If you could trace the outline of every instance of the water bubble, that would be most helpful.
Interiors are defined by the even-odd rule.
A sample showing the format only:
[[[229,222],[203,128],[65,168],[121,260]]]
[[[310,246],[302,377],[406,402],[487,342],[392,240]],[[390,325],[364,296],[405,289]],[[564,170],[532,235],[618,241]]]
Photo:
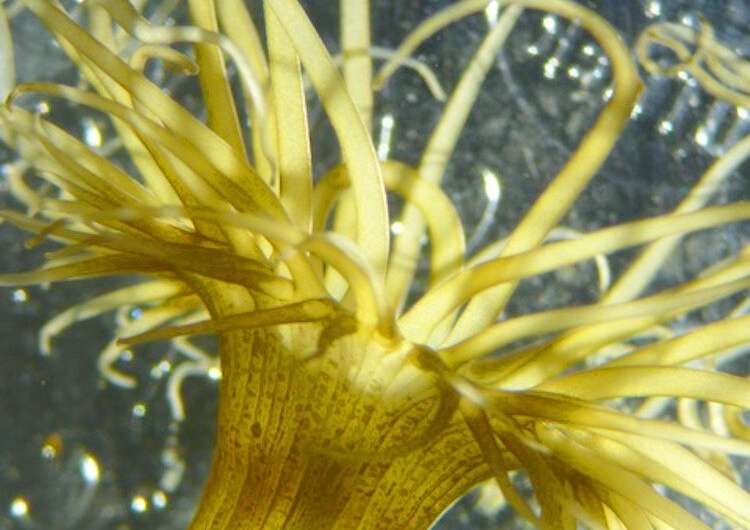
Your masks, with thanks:
[[[392,140],[392,135],[395,122],[393,115],[388,113],[382,117],[379,138],[377,144],[377,152],[379,160],[387,160],[390,151]]]
[[[548,32],[553,34],[557,32],[558,28],[558,22],[556,17],[552,15],[545,15],[542,20],[542,25]]]
[[[91,147],[101,147],[103,141],[103,137],[101,129],[94,119],[87,117],[82,120],[84,142]]]
[[[144,418],[147,413],[147,406],[143,403],[137,403],[133,406],[132,411],[132,415],[138,418]]]
[[[690,82],[695,83],[695,81],[689,73],[685,71],[681,71],[677,73],[677,78],[685,82]]]
[[[17,289],[12,292],[12,300],[16,303],[23,303],[27,302],[29,298],[28,293],[25,289]]]
[[[168,498],[164,491],[157,490],[151,495],[151,500],[152,504],[155,508],[160,510],[165,508],[168,502]]]
[[[136,495],[131,499],[130,508],[132,512],[139,513],[144,513],[148,510],[149,506],[147,499],[141,495]]]
[[[709,136],[706,128],[702,127],[696,131],[695,136],[695,142],[700,146],[704,147],[708,146],[709,142]]]
[[[659,123],[658,129],[659,133],[663,135],[666,135],[670,133],[674,130],[674,124],[670,121],[665,120]]]
[[[163,360],[158,363],[152,366],[150,374],[153,379],[160,379],[171,371],[172,365],[168,360]]]
[[[499,178],[491,169],[485,168],[482,172],[483,186],[488,202],[494,203],[499,201],[502,192]]]
[[[24,518],[28,516],[29,510],[29,504],[27,500],[23,497],[20,496],[13,499],[10,505],[9,511],[11,516],[15,518]]]
[[[646,7],[645,13],[648,18],[655,18],[661,16],[663,12],[662,3],[658,0],[651,0]]]
[[[63,440],[59,433],[55,432],[47,436],[43,442],[40,452],[42,457],[46,460],[52,460],[61,455],[64,448]]]
[[[560,65],[559,60],[553,56],[552,58],[545,62],[544,69],[544,74],[545,78],[550,79],[554,79],[557,74],[557,70]]]
[[[208,371],[208,375],[210,379],[216,381],[220,380],[222,376],[221,369],[218,367],[210,367]]]
[[[35,108],[36,112],[43,115],[49,113],[51,109],[51,108],[48,102],[44,101],[37,103],[34,108]]]
[[[82,476],[87,484],[92,485],[98,483],[100,476],[100,468],[97,460],[89,453],[84,453],[81,459],[80,470]]]

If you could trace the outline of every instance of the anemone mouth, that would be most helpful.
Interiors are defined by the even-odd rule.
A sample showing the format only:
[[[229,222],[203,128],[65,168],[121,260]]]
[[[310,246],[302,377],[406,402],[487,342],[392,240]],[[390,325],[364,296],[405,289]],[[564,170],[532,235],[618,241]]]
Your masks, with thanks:
[[[738,415],[750,407],[747,379],[711,369],[695,369],[690,362],[716,363],[723,353],[750,341],[750,327],[742,303],[727,318],[678,336],[664,324],[692,310],[747,291],[750,281],[747,249],[679,285],[642,295],[683,235],[750,219],[748,201],[706,207],[709,196],[750,155],[750,140],[745,138],[714,162],[674,211],[581,234],[558,226],[620,138],[643,86],[629,50],[605,19],[576,3],[560,0],[508,1],[466,66],[416,166],[378,157],[371,132],[373,93],[401,65],[417,68],[439,97],[433,75],[408,58],[421,43],[450,24],[487,9],[487,0],[457,2],[421,23],[394,52],[370,52],[368,2],[342,2],[342,60],[332,57],[302,7],[294,0],[264,1],[265,43],[242,1],[190,2],[191,26],[156,25],[126,0],[92,2],[86,28],[46,0],[22,0],[58,40],[92,90],[46,82],[11,86],[0,114],[4,136],[52,190],[28,186],[20,169],[11,175],[14,193],[30,212],[0,211],[0,217],[33,234],[29,246],[49,237],[62,244],[38,271],[0,275],[3,286],[135,273],[150,279],[83,302],[49,322],[41,331],[42,350],[49,351],[52,339],[72,323],[123,307],[146,306],[139,319],[124,322],[100,358],[100,371],[114,384],[131,387],[136,381],[112,367],[124,348],[144,342],[168,339],[188,351],[191,337],[205,333],[219,336],[219,357],[197,349],[168,387],[173,416],[185,419],[178,391],[186,376],[222,367],[215,463],[193,528],[425,528],[452,500],[479,481],[493,476],[509,505],[540,528],[574,528],[578,521],[592,528],[702,528],[699,520],[651,488],[656,483],[690,496],[736,525],[750,526],[750,498],[734,478],[707,463],[716,461],[733,470],[727,454],[750,455],[747,431]],[[522,15],[531,10],[550,12],[581,25],[609,60],[612,89],[589,133],[506,239],[487,246],[470,259],[462,219],[440,182],[490,66]],[[711,94],[744,106],[747,64],[715,40],[709,25],[701,32],[666,23],[647,29],[636,48],[645,69],[672,76],[689,69]],[[519,282],[587,260],[596,260],[602,294],[594,303],[501,318]],[[33,93],[109,115],[118,145],[135,168],[135,177],[43,116],[24,109],[23,99]],[[342,161],[319,179],[313,179],[307,97],[315,92],[338,139]],[[203,122],[161,90],[143,71],[155,59],[198,77],[206,118]],[[612,284],[606,255],[635,246],[643,249]],[[651,405],[663,398],[678,400],[678,420],[649,417]],[[664,67],[648,55],[656,45],[672,47],[680,65]],[[399,233],[392,239],[387,193],[400,197]],[[429,263],[424,288],[410,302],[420,258]],[[691,403],[712,404],[712,425],[705,427]],[[522,493],[509,475],[523,469],[534,495]],[[244,98],[234,97],[227,64],[233,64]],[[635,412],[621,405],[627,397],[646,400]],[[373,77],[372,56],[387,57],[382,70]],[[239,104],[252,123],[249,132],[241,125]],[[321,475],[331,482],[316,490]]]

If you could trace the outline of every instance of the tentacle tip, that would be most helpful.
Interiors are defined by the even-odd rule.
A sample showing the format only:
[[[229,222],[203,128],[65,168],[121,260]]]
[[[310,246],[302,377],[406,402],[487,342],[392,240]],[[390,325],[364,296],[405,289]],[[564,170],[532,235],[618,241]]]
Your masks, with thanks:
[[[17,287],[23,285],[23,283],[19,281],[16,274],[12,273],[7,273],[5,274],[0,274],[0,287]]]
[[[43,357],[47,357],[51,356],[52,350],[52,334],[45,334],[41,332],[38,340],[39,346],[39,352]]]
[[[185,413],[182,411],[176,411],[173,407],[169,407],[172,409],[170,412],[172,418],[172,422],[176,425],[180,425],[185,419]]]
[[[133,377],[125,375],[117,371],[109,369],[111,370],[101,371],[102,377],[109,383],[115,386],[122,388],[129,389],[133,389],[137,386],[137,382]]]

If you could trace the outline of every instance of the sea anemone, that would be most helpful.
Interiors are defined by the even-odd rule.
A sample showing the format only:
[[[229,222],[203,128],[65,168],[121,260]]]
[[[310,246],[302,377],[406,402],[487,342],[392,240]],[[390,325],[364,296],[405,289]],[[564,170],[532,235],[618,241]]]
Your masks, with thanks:
[[[750,528],[750,496],[741,486],[731,455],[750,456],[750,435],[741,415],[750,405],[748,380],[716,369],[722,356],[749,343],[750,323],[743,303],[723,319],[679,333],[668,325],[681,315],[750,289],[750,262],[747,248],[682,283],[643,294],[683,235],[750,219],[750,202],[705,206],[716,189],[750,154],[750,138],[744,138],[713,164],[672,212],[580,234],[560,227],[562,220],[609,155],[634,111],[642,86],[633,56],[616,31],[598,13],[570,0],[458,1],[424,21],[392,52],[371,45],[368,0],[343,0],[340,9],[343,74],[297,0],[264,0],[262,32],[241,0],[190,0],[190,26],[162,25],[125,0],[90,0],[80,23],[51,0],[21,0],[50,31],[82,75],[81,87],[42,82],[12,85],[12,60],[4,60],[2,134],[23,160],[8,177],[26,211],[3,210],[0,216],[24,230],[59,243],[40,270],[0,275],[2,285],[22,285],[115,275],[137,275],[148,279],[93,298],[61,314],[42,329],[42,348],[72,322],[124,307],[147,307],[140,319],[126,323],[100,358],[100,369],[111,382],[130,387],[135,381],[112,366],[123,347],[214,333],[222,375],[212,469],[190,528],[427,529],[445,509],[475,485],[493,478],[507,503],[538,528],[697,529],[708,527],[664,492],[690,497],[737,527]],[[491,63],[526,10],[550,12],[579,24],[599,45],[611,65],[612,93],[574,152],[509,235],[469,256],[461,217],[440,183]],[[419,45],[446,26],[485,10],[490,3],[503,8],[459,78],[417,165],[377,156],[371,132],[374,93],[400,65],[418,69],[439,98],[441,88],[427,67],[409,58]],[[638,40],[638,58],[648,72],[669,76],[689,72],[711,95],[747,106],[750,67],[717,40],[706,21],[701,31],[676,24],[653,25]],[[519,282],[581,262],[603,257],[631,247],[643,248],[595,302],[506,317],[505,310]],[[51,120],[22,106],[29,93],[61,100],[109,115],[119,160],[95,151]],[[340,162],[315,180],[308,109],[313,93],[324,108],[340,147]],[[144,73],[152,59],[199,78],[203,120],[174,99]],[[171,404],[177,420],[184,415],[178,392],[185,371],[173,377]],[[0,57],[13,58],[5,16],[1,15]],[[215,356],[201,352],[187,370],[207,370],[216,365]],[[371,75],[374,56],[387,58],[381,71]],[[31,167],[39,185],[28,185],[22,175]],[[667,408],[676,399],[684,410],[675,417]],[[710,426],[700,416],[702,402],[709,406]],[[397,217],[400,229],[391,242],[391,219]]]

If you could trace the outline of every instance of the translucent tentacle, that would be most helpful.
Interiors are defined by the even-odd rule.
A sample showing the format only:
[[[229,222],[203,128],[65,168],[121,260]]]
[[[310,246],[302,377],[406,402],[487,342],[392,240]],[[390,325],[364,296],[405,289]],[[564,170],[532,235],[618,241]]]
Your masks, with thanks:
[[[130,346],[143,343],[179,337],[222,332],[239,329],[249,329],[294,323],[317,322],[331,317],[336,309],[331,300],[305,300],[307,301],[244,313],[240,313],[226,317],[216,319],[199,321],[194,323],[157,329],[136,335],[123,337],[118,340],[120,345]]]
[[[221,172],[228,177],[238,186],[255,199],[251,204],[258,204],[261,210],[277,218],[284,218],[284,213],[277,198],[246,162],[212,131],[204,126],[185,109],[163,93],[160,89],[126,64],[100,44],[59,10],[44,0],[24,0],[31,10],[56,33],[70,43],[81,56],[85,57],[124,88],[147,109],[160,119],[170,130],[179,131],[191,144],[202,146],[202,151]]]
[[[51,354],[51,340],[76,322],[92,318],[120,307],[151,303],[161,301],[180,294],[184,289],[183,285],[177,282],[165,280],[156,280],[130,286],[89,299],[84,302],[71,307],[58,314],[44,325],[39,332],[39,340],[41,352],[45,355]]]
[[[603,305],[599,304],[540,312],[507,320],[489,327],[466,340],[441,350],[441,354],[449,365],[454,366],[479,358],[503,346],[523,338],[541,335],[572,327],[609,321],[655,316],[665,320],[669,315],[702,306],[735,293],[750,288],[750,279],[745,278],[720,285],[688,292],[668,291],[630,303]]]
[[[520,5],[538,7],[571,18],[586,28],[602,47],[607,55],[612,66],[614,89],[613,95],[599,115],[594,125],[584,137],[576,150],[563,168],[534,203],[511,234],[502,254],[507,256],[526,251],[539,245],[550,231],[557,225],[604,162],[628,120],[640,90],[641,85],[637,70],[625,45],[607,22],[597,14],[576,4],[547,1],[522,1]],[[514,290],[515,282],[490,289],[470,302],[458,321],[448,342],[456,341],[466,337],[494,321],[502,311]]]
[[[270,5],[290,37],[305,68],[323,103],[340,142],[343,159],[351,176],[356,206],[357,240],[378,275],[384,275],[389,247],[389,225],[383,184],[378,162],[368,130],[359,115],[331,58],[300,5],[292,0],[268,0]]]
[[[266,26],[268,34],[272,103],[274,108],[277,161],[281,199],[296,226],[303,231],[309,231],[311,227],[312,161],[306,103],[302,80],[302,75],[300,61],[293,45],[272,9],[266,9]]]
[[[750,202],[737,202],[732,205],[706,208],[697,212],[677,215],[667,215],[603,229],[591,233],[580,239],[549,244],[537,249],[489,261],[458,273],[425,294],[419,302],[400,318],[398,324],[418,336],[422,336],[431,329],[426,323],[434,326],[453,309],[459,306],[480,291],[503,282],[511,282],[601,254],[645,243],[665,236],[698,230],[750,218]]]
[[[441,182],[449,159],[455,148],[461,131],[475,102],[482,84],[498,51],[503,46],[521,13],[521,9],[514,5],[503,14],[502,21],[492,28],[475,53],[450,98],[420,160],[419,171],[420,177],[437,185]],[[403,228],[399,238],[395,243],[392,255],[398,258],[388,269],[388,298],[396,308],[400,308],[406,297],[412,281],[419,253],[424,226],[417,210],[407,205],[399,220]],[[392,61],[398,61],[401,55],[399,51],[411,40],[409,36],[405,42],[397,51]],[[390,62],[383,66],[383,71],[387,71],[390,66],[398,63]]]
[[[8,18],[4,6],[0,5],[0,62],[3,66],[2,73],[0,73],[0,101],[4,101],[6,96],[10,93],[15,83],[15,63],[10,28],[8,22]]]

